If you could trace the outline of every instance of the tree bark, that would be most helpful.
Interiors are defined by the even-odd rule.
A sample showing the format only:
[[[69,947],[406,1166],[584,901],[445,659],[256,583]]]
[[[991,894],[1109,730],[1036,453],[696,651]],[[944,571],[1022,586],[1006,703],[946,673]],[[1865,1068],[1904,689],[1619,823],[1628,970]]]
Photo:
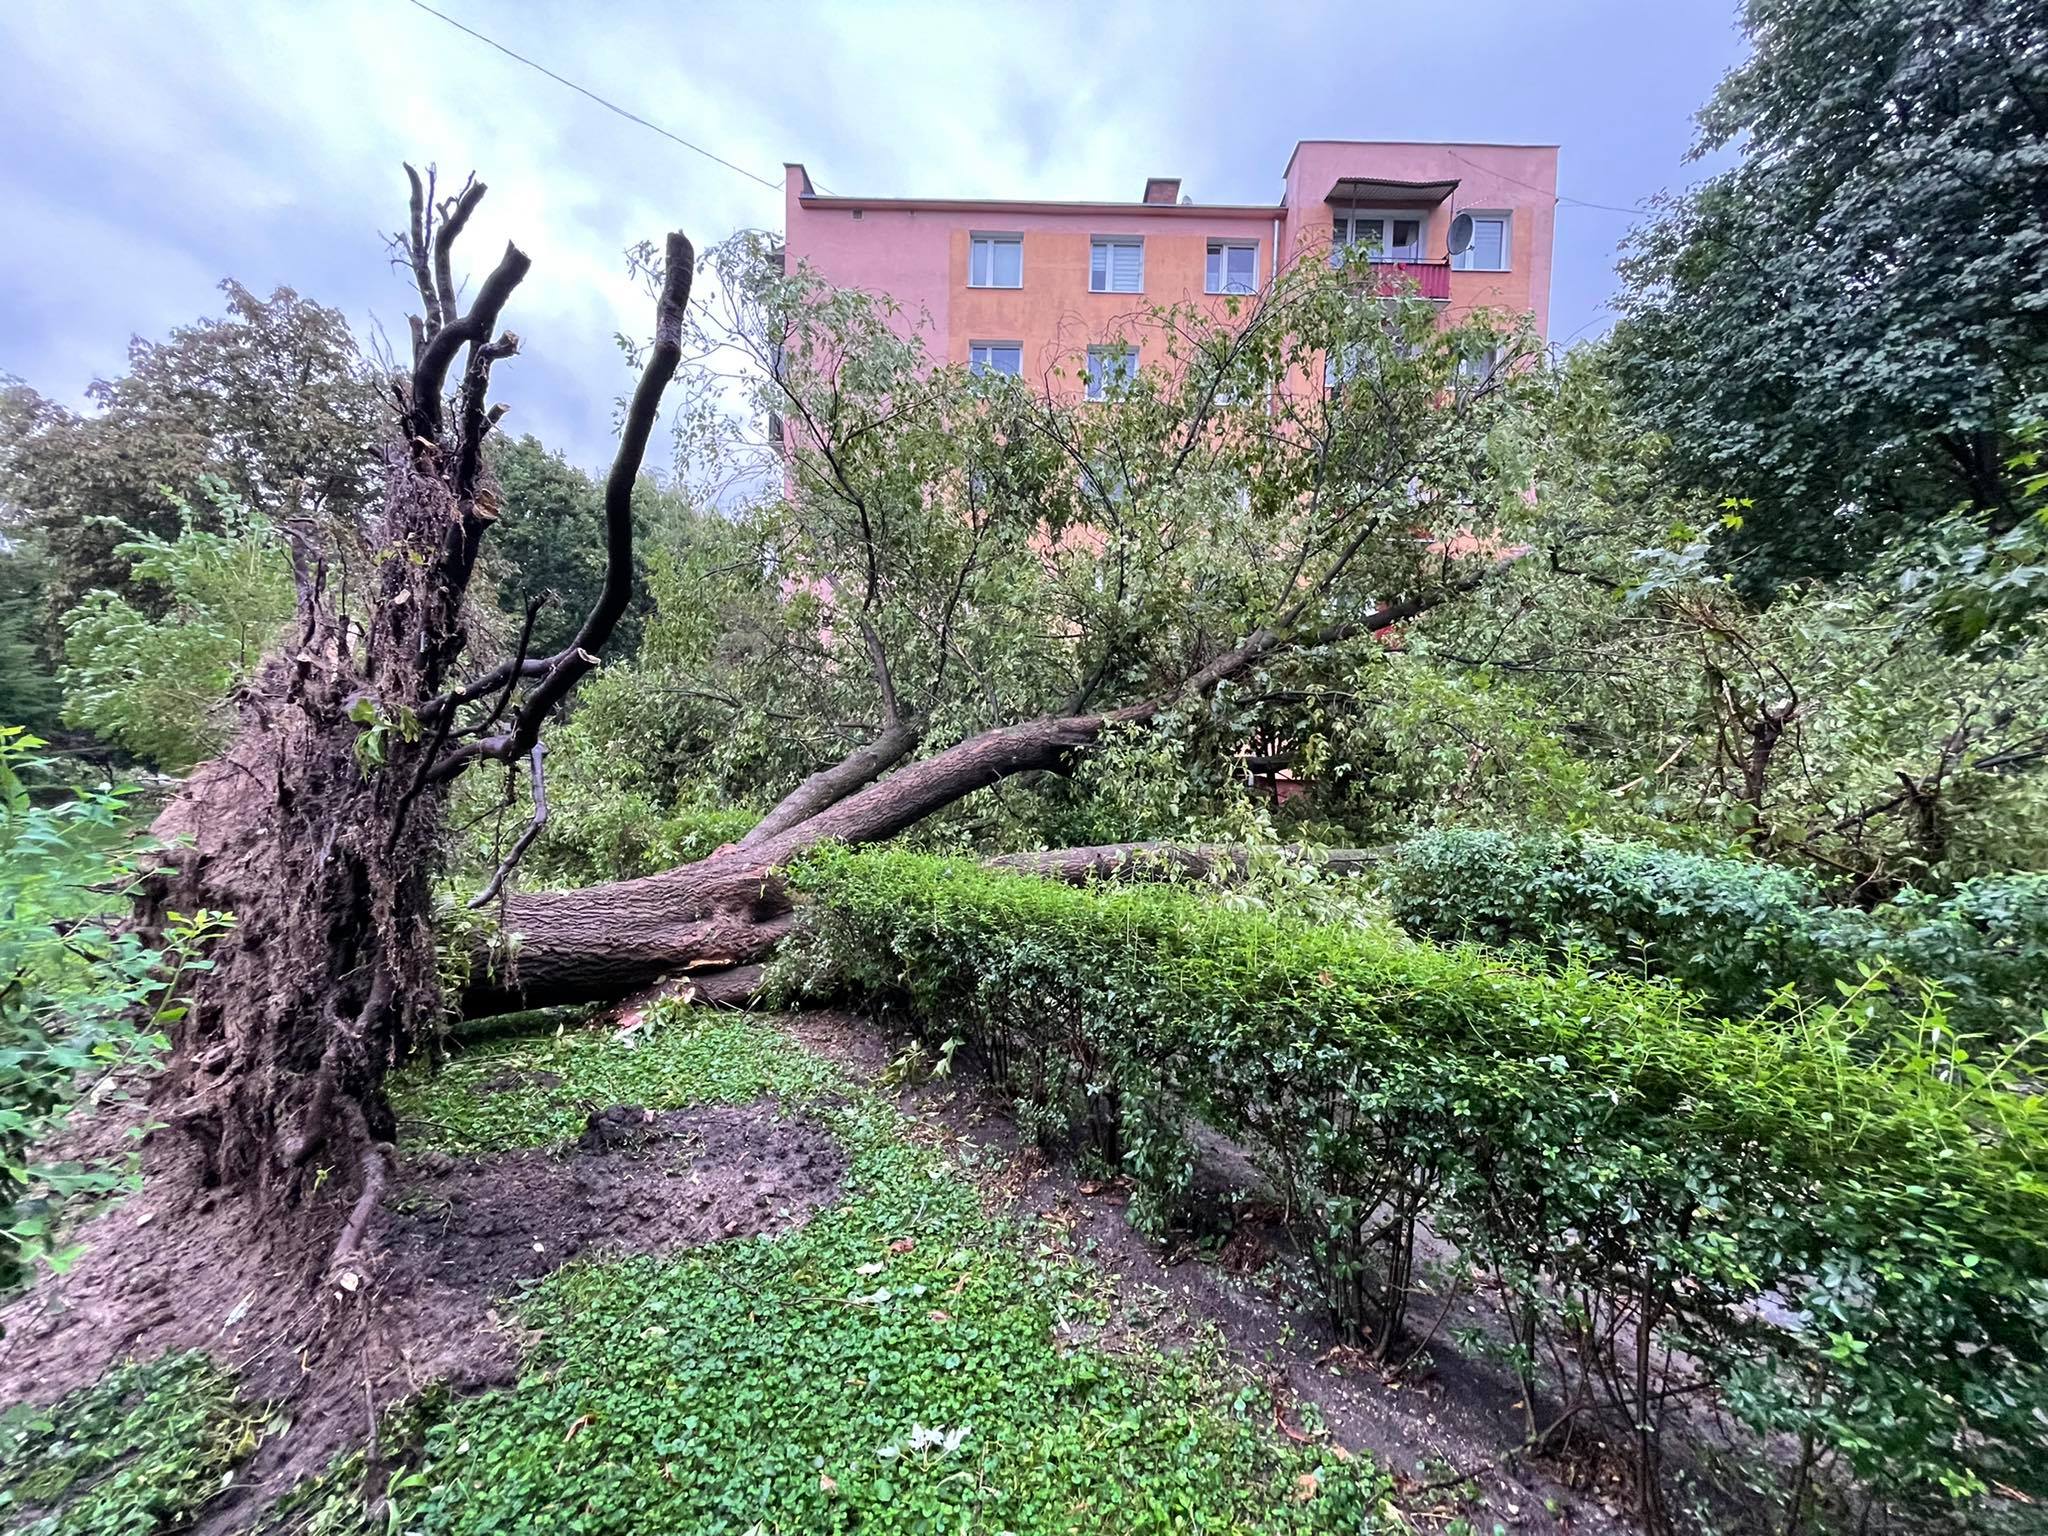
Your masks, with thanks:
[[[738,845],[743,849],[757,849],[877,779],[916,748],[920,733],[916,722],[899,720],[891,723],[874,742],[862,747],[837,764],[810,775],[765,815]]]
[[[1380,632],[1477,585],[1506,561],[1421,595],[1385,605],[1359,620],[1295,638],[1261,628],[1166,692],[1107,713],[1052,716],[991,729],[877,779],[875,763],[889,737],[805,782],[776,812],[796,801],[815,806],[834,787],[844,794],[766,837],[752,834],[731,850],[659,875],[567,892],[510,896],[502,905],[498,954],[488,947],[473,952],[462,1007],[466,1017],[565,1004],[608,1003],[690,973],[756,962],[767,956],[791,926],[791,902],[776,867],[825,840],[861,844],[886,840],[958,800],[1018,773],[1066,770],[1112,726],[1144,724],[1181,698],[1213,687],[1285,649]],[[1097,849],[1074,866],[1131,862]]]
[[[437,211],[411,168],[413,199],[405,254],[421,293],[413,370],[392,382],[396,405],[370,591],[345,611],[316,565],[301,582],[297,630],[241,694],[238,730],[226,754],[193,774],[154,828],[173,850],[143,892],[137,926],[159,935],[198,911],[228,911],[234,920],[192,982],[156,1095],[169,1124],[198,1145],[200,1180],[245,1194],[267,1210],[293,1206],[325,1217],[293,1227],[301,1252],[344,1264],[362,1241],[386,1181],[395,1122],[381,1088],[387,1069],[430,1037],[442,1007],[429,881],[443,852],[446,786],[468,762],[530,756],[539,775],[538,731],[553,704],[590,668],[630,594],[630,496],[662,393],[677,364],[692,259],[688,242],[672,234],[654,344],[628,415],[607,493],[607,588],[569,651],[544,662],[502,736],[489,736],[524,670],[516,666],[489,718],[462,724],[456,699],[442,693],[467,645],[465,604],[481,541],[496,516],[481,444],[497,415],[485,405],[492,365],[517,351],[517,338],[497,331],[499,316],[530,264],[512,245],[458,314],[449,249],[485,190],[474,181]],[[346,1209],[310,1197],[324,1188],[344,1195]],[[459,358],[463,361],[450,412],[446,384]],[[472,684],[457,696],[479,700],[497,691]]]

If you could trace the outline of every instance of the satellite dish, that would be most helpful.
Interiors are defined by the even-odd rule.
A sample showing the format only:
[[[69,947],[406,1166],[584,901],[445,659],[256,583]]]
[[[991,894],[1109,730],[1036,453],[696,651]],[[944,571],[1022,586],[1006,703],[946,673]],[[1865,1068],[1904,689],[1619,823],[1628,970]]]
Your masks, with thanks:
[[[1455,215],[1451,223],[1448,236],[1448,254],[1452,257],[1465,253],[1471,246],[1474,236],[1474,220],[1470,214],[1461,212]]]

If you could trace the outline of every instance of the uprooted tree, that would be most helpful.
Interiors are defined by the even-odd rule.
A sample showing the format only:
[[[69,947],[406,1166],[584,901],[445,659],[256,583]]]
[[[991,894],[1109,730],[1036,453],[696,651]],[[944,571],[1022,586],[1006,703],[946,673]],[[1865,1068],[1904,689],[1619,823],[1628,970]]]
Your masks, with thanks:
[[[474,958],[460,1006],[468,1012],[613,999],[677,978],[711,1001],[746,996],[793,917],[778,868],[806,846],[884,840],[1006,780],[1064,772],[1118,734],[1234,707],[1232,689],[1295,667],[1370,665],[1390,633],[1484,584],[1515,560],[1514,530],[1544,501],[1515,339],[1485,324],[1442,330],[1432,306],[1389,291],[1372,270],[1303,262],[1256,296],[1131,314],[1131,353],[1049,358],[1033,382],[935,365],[884,300],[828,289],[743,236],[718,253],[717,307],[687,338],[706,358],[748,356],[779,494],[727,524],[736,558],[702,565],[675,595],[693,623],[698,702],[768,694],[794,787],[736,846],[654,877],[553,894],[509,894],[508,881],[547,819],[542,727],[590,673],[633,592],[632,491],[666,388],[683,354],[694,253],[680,234],[644,256],[658,318],[605,492],[605,581],[574,639],[552,655],[529,655],[534,613],[494,661],[466,597],[495,504],[483,443],[500,411],[486,400],[493,366],[518,348],[498,322],[529,261],[512,247],[462,307],[452,251],[484,188],[443,197],[414,175],[410,227],[394,240],[421,299],[410,370],[396,379],[382,513],[361,530],[354,589],[311,547],[300,552],[296,625],[240,698],[240,726],[226,754],[195,772],[158,827],[187,841],[151,894],[154,915],[225,908],[237,922],[193,987],[162,1091],[168,1122],[198,1147],[201,1180],[288,1205],[333,1174],[354,1195],[331,1256],[352,1254],[384,1188],[394,1126],[380,1084],[442,1012],[429,888],[443,857],[450,786],[486,764],[530,785],[533,818],[475,904],[498,904],[500,933]],[[681,711],[674,689],[636,700],[634,672],[602,679],[612,709]],[[736,445],[713,430],[680,434],[694,460],[727,458]],[[707,365],[684,421],[725,421]]]
[[[1293,669],[1370,666],[1391,636],[1512,566],[1543,497],[1532,371],[1514,366],[1526,340],[1483,321],[1442,329],[1433,305],[1394,291],[1366,264],[1296,263],[1259,295],[1131,312],[1117,339],[1079,335],[1016,378],[934,363],[907,319],[873,296],[826,287],[757,237],[741,236],[710,255],[717,297],[692,312],[692,338],[706,359],[744,358],[756,395],[755,475],[781,491],[736,523],[728,551],[661,598],[685,618],[650,640],[640,668],[603,679],[593,710],[628,720],[688,721],[709,750],[752,734],[763,751],[737,779],[795,784],[749,834],[707,858],[642,879],[503,899],[498,943],[477,953],[462,1005],[471,1015],[520,1006],[605,1001],[672,979],[712,1002],[746,997],[794,917],[777,868],[809,845],[892,838],[987,788],[1068,771],[1110,739],[1246,709]],[[749,446],[711,430],[682,436],[696,463]]]
[[[394,1125],[380,1086],[389,1066],[421,1041],[440,1008],[430,896],[450,784],[468,769],[490,762],[540,764],[542,724],[597,661],[630,596],[631,493],[680,350],[695,256],[684,236],[671,233],[656,273],[656,325],[606,488],[607,582],[569,645],[545,657],[517,651],[485,666],[465,599],[496,510],[483,444],[501,412],[487,400],[493,367],[519,347],[499,319],[531,263],[511,244],[464,306],[455,278],[454,247],[486,190],[473,179],[446,198],[411,170],[410,224],[393,241],[419,292],[409,370],[393,378],[382,509],[355,533],[370,558],[356,561],[355,591],[321,547],[303,545],[295,562],[298,613],[283,645],[239,695],[239,726],[225,755],[199,769],[164,811],[157,829],[177,846],[149,893],[145,923],[202,909],[227,909],[236,923],[194,983],[159,1094],[169,1125],[196,1144],[201,1182],[232,1187],[270,1205],[295,1204],[324,1172],[341,1175],[356,1197],[331,1250],[339,1262],[357,1245],[383,1186]]]

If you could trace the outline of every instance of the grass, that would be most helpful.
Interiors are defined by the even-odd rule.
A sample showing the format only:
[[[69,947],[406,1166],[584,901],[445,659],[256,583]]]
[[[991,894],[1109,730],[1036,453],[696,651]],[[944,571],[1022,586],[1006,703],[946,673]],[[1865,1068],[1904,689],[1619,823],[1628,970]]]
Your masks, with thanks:
[[[960,1152],[764,1022],[674,1008],[634,1047],[589,1032],[493,1043],[394,1087],[408,1147],[461,1153],[559,1142],[579,1131],[589,1109],[623,1102],[661,1108],[772,1097],[820,1122],[849,1149],[844,1196],[793,1234],[732,1241],[669,1257],[574,1263],[537,1282],[516,1304],[535,1340],[514,1388],[462,1401],[430,1393],[388,1416],[380,1439],[392,1476],[375,1527],[423,1536],[476,1532],[959,1533],[1321,1532],[1372,1529],[1383,1517],[1391,1485],[1370,1461],[1275,1435],[1269,1398],[1226,1366],[1211,1341],[1165,1347],[1130,1329],[1101,1273],[1043,1234],[988,1216]],[[365,1530],[361,1454],[343,1459],[279,1510],[291,1530]],[[190,1436],[132,1463],[216,1469],[191,1451]],[[153,1529],[106,1522],[49,1527],[51,1531]],[[210,1377],[198,1405],[232,1403]]]
[[[218,1493],[266,1432],[263,1414],[236,1400],[234,1379],[198,1354],[178,1354],[147,1363],[126,1363],[46,1409],[22,1404],[0,1417],[0,1526],[17,1536],[133,1536],[186,1528],[201,1505]]]
[[[845,1197],[793,1235],[722,1244],[681,1257],[569,1266],[529,1295],[523,1319],[543,1335],[514,1391],[455,1405],[420,1441],[417,1463],[394,1486],[402,1529],[421,1533],[538,1530],[684,1529],[708,1532],[1104,1532],[1357,1530],[1383,1502],[1388,1485],[1372,1466],[1278,1440],[1264,1394],[1241,1389],[1210,1351],[1115,1353],[1091,1342],[1115,1321],[1097,1271],[986,1216],[966,1173],[884,1102],[770,1027],[739,1016],[673,1011],[651,1040],[628,1052],[603,1036],[569,1035],[484,1049],[400,1093],[400,1116],[445,1150],[557,1141],[579,1128],[588,1107],[624,1102],[662,1108],[772,1096],[816,1114],[852,1155]],[[473,1090],[508,1073],[559,1075],[485,1096]]]

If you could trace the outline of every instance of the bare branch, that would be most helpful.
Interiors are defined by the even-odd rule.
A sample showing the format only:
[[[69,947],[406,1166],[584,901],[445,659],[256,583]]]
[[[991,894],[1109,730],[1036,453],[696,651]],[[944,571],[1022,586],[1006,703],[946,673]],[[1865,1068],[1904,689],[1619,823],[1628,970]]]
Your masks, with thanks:
[[[509,297],[530,268],[531,259],[509,242],[501,259],[479,290],[468,312],[432,334],[412,373],[409,427],[413,437],[431,442],[439,440],[442,418],[442,393],[450,366],[462,345],[481,345],[495,330],[497,319]]]
[[[429,264],[429,246],[433,217],[431,201],[417,171],[408,162],[404,167],[410,185],[409,230],[403,239],[407,257],[425,313],[414,330],[415,353],[414,360],[417,365],[429,334],[439,329],[443,323],[438,304],[438,297]]]
[[[655,339],[625,419],[621,441],[605,486],[606,566],[603,589],[573,640],[547,664],[531,694],[522,702],[507,734],[465,744],[444,758],[433,773],[436,782],[452,778],[479,757],[510,761],[531,751],[546,717],[580,680],[599,664],[599,655],[631,601],[633,585],[633,492],[664,391],[680,361],[683,316],[692,285],[695,252],[681,231],[669,234],[664,282],[657,304]],[[485,302],[488,282],[463,324],[467,324]]]
[[[434,284],[438,294],[440,323],[444,325],[454,322],[457,310],[457,295],[452,276],[452,247],[486,190],[485,184],[476,181],[472,173],[458,197],[443,203],[440,210],[440,226],[433,239]]]
[[[546,825],[548,814],[544,768],[545,744],[536,742],[529,756],[533,813],[528,825],[482,891],[468,903],[469,910],[477,910],[490,904],[497,896],[527,851]]]

